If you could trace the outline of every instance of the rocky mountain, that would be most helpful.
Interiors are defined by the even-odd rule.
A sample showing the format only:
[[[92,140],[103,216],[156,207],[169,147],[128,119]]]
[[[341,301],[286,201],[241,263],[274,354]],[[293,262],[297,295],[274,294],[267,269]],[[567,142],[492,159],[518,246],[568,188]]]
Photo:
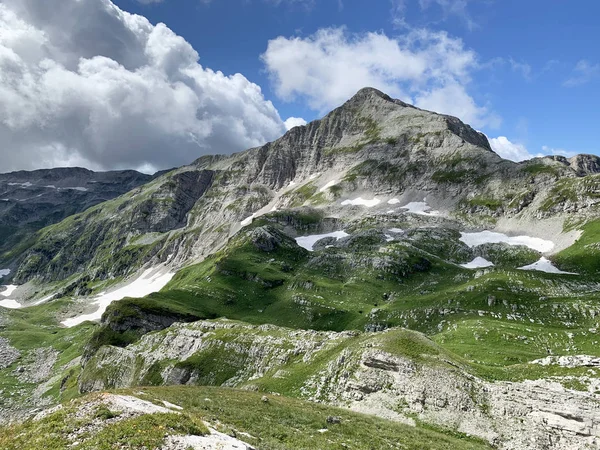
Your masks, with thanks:
[[[491,150],[487,138],[456,118],[424,111],[368,87],[320,120],[293,129],[274,142],[233,155],[203,157],[47,227],[0,258],[0,267],[12,267],[12,284],[0,293],[1,312],[0,389],[7,393],[0,410],[11,417],[92,391],[143,386],[223,386],[352,409],[413,426],[464,438],[464,443],[510,449],[591,448],[600,444],[599,328],[600,246],[600,159],[591,155],[537,158],[521,163],[504,160]],[[251,423],[237,420],[236,432],[255,433]],[[33,367],[45,367],[33,382]]]
[[[0,174],[0,253],[4,259],[11,259],[5,253],[18,246],[19,242],[25,241],[41,228],[61,221],[67,217],[119,196],[151,180],[152,176],[133,171],[95,172],[81,168],[58,168],[32,171],[22,171]]]
[[[598,160],[596,156],[578,156],[569,161],[563,158],[540,158],[519,164],[504,160],[492,152],[485,137],[455,118],[421,110],[389,97],[373,89],[364,89],[344,105],[318,121],[293,129],[276,142],[229,157],[204,157],[190,165],[171,172],[142,187],[44,230],[30,248],[21,253],[15,281],[20,284],[37,279],[47,282],[62,280],[74,274],[104,279],[126,275],[148,262],[159,263],[168,259],[178,267],[215,251],[248,220],[272,210],[312,206],[340,219],[364,215],[364,209],[341,207],[342,201],[365,197],[381,201],[367,212],[388,211],[386,203],[377,199],[398,199],[398,205],[426,199],[433,210],[443,211],[466,226],[494,225],[514,231],[531,230],[528,221],[543,218],[554,235],[562,232],[561,214],[576,212],[582,214],[597,201],[593,187]],[[98,239],[98,234],[111,239]]]

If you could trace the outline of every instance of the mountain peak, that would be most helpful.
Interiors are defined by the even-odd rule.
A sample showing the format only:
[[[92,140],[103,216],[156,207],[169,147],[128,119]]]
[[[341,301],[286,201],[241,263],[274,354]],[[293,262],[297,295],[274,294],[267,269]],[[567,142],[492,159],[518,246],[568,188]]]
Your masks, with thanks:
[[[388,95],[381,91],[375,88],[371,87],[365,87],[361,89],[345,103],[350,104],[363,104],[372,101],[382,101],[393,103],[401,106],[414,108],[415,107],[400,100],[394,99]]]

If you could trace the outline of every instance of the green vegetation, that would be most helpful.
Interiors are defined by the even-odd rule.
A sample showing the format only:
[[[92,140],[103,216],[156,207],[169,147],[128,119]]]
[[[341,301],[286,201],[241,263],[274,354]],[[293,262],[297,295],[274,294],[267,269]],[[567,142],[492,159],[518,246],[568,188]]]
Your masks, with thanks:
[[[534,176],[542,174],[559,175],[559,171],[557,167],[548,164],[540,163],[534,163],[532,164],[528,164],[523,167],[523,171],[530,174]]]
[[[308,182],[292,191],[287,193],[281,197],[285,199],[289,199],[289,206],[293,208],[301,206],[314,196],[317,192],[318,188],[313,182]]]
[[[106,424],[96,433],[92,427],[88,432],[85,428],[94,425],[98,428],[102,422],[120,417],[118,413],[104,414],[109,409],[104,405],[98,406],[103,414],[76,418],[77,406],[81,404],[82,399],[38,421],[29,420],[23,424],[10,426],[0,429],[0,448],[8,450],[54,450],[67,449],[96,450],[111,450],[117,448],[139,449],[144,448],[161,448],[166,434],[183,435],[205,435],[209,433],[207,427],[198,419],[185,414],[167,413],[148,414],[119,420]],[[78,434],[75,443],[70,436],[73,432]]]
[[[404,173],[403,167],[386,161],[382,161],[369,159],[351,168],[342,181],[352,182],[359,178],[375,178],[380,182],[395,185],[402,181]]]
[[[600,295],[590,294],[588,281],[571,276],[514,270],[539,259],[540,254],[527,248],[488,243],[472,251],[460,242],[458,231],[441,228],[421,228],[408,231],[400,241],[385,242],[375,223],[345,227],[353,232],[353,238],[343,246],[308,252],[298,247],[276,228],[300,220],[300,213],[278,212],[259,221],[231,240],[226,248],[199,264],[180,271],[163,291],[141,300],[133,299],[111,305],[108,322],[97,334],[109,331],[114,317],[149,316],[147,308],[162,307],[160,315],[187,314],[189,319],[225,317],[254,324],[273,324],[292,328],[341,331],[349,329],[376,330],[398,326],[420,331],[429,336],[457,362],[467,371],[490,380],[519,380],[542,375],[561,376],[582,374],[574,369],[559,369],[527,364],[531,360],[553,355],[579,353],[600,355],[586,334],[598,325],[593,312]],[[180,363],[181,367],[196,371],[204,383],[221,384],[233,376],[243,363],[243,357],[231,366],[217,361],[218,353],[196,356]],[[497,265],[475,278],[475,271],[463,269],[449,262],[462,263],[471,259],[479,254]],[[278,243],[272,251],[261,251],[252,240],[253,230],[266,230]],[[292,395],[298,385],[273,379],[260,381],[264,389]],[[320,220],[309,214],[308,227]],[[126,343],[137,340],[143,330]],[[416,356],[405,348],[402,354]],[[557,259],[563,269],[568,266]]]
[[[480,197],[475,197],[467,201],[467,205],[474,207],[483,207],[495,211],[503,206],[503,202],[500,200],[492,198],[479,196]]]
[[[0,371],[0,389],[3,393],[0,403],[0,408],[17,403],[25,406],[31,403],[34,389],[39,388],[39,384],[29,380],[20,378],[20,372],[15,369],[29,360],[34,363],[30,356],[36,349],[50,349],[57,352],[57,357],[51,372],[57,376],[47,386],[44,395],[54,402],[67,400],[78,396],[77,378],[81,368],[76,365],[70,367],[69,364],[83,353],[83,349],[98,325],[88,323],[72,328],[59,327],[55,317],[66,310],[70,305],[69,300],[63,299],[40,306],[18,310],[10,310],[3,313],[5,320],[1,332],[1,336],[7,339],[11,345],[21,352],[21,358],[4,369]],[[39,369],[33,366],[30,370],[35,372]]]
[[[432,180],[439,183],[454,183],[456,184],[464,182],[466,178],[475,174],[469,170],[438,170],[432,174]]]
[[[579,227],[582,231],[581,237],[570,247],[556,254],[553,259],[563,270],[591,274],[600,274],[600,221],[594,220]]]
[[[0,448],[8,450],[59,450],[69,448],[107,450],[117,448],[160,448],[166,435],[205,435],[209,433],[203,422],[209,423],[223,433],[230,434],[260,449],[329,449],[350,448],[360,450],[383,448],[458,450],[491,448],[485,442],[468,436],[437,431],[425,426],[414,427],[333,407],[277,396],[268,396],[268,401],[263,401],[262,394],[222,388],[177,387],[143,388],[118,392],[161,403],[166,400],[183,408],[183,414],[167,413],[143,415],[106,424],[95,435],[85,432],[77,438],[78,444],[70,445],[69,434],[84,429],[94,418],[71,419],[78,406],[86,401],[95,401],[95,396],[82,399],[37,422],[30,421],[23,424],[0,429]],[[328,423],[328,417],[339,417],[339,423]]]

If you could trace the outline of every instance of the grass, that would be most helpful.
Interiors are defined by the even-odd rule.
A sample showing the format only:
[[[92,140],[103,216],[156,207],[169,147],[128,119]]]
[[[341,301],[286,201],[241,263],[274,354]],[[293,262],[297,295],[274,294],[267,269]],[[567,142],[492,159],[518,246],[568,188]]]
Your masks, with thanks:
[[[50,450],[71,449],[90,450],[137,449],[152,449],[161,447],[166,434],[181,435],[205,435],[209,433],[207,427],[198,419],[186,414],[167,413],[149,414],[110,422],[95,432],[93,427],[86,433],[85,428],[119,417],[117,413],[94,415],[86,417],[75,415],[77,408],[84,400],[80,400],[73,404],[69,404],[64,408],[39,421],[30,420],[21,424],[0,428],[0,450]],[[74,432],[80,434],[76,439],[68,438]],[[108,411],[107,406],[100,406],[101,409]]]
[[[564,271],[582,272],[588,274],[596,274],[600,273],[600,220],[592,220],[579,227],[582,231],[581,237],[571,246],[555,255],[553,259]]]
[[[539,254],[524,248],[490,245],[481,247],[482,254],[498,264],[487,275],[475,277],[475,271],[461,269],[447,261],[465,262],[474,256],[458,240],[459,234],[453,231],[420,229],[407,233],[407,241],[381,244],[375,235],[354,240],[346,250],[336,248],[310,253],[296,247],[291,239],[273,252],[260,252],[242,234],[234,238],[226,248],[197,265],[181,270],[163,290],[144,299],[133,299],[111,305],[115,317],[145,317],[158,307],[161,315],[187,314],[190,319],[225,317],[254,324],[268,323],[292,328],[340,331],[349,329],[368,330],[399,326],[423,332],[454,353],[474,364],[510,366],[551,354],[569,354],[572,350],[565,333],[574,331],[577,341],[585,329],[597,327],[593,314],[584,312],[597,309],[594,304],[600,296],[590,291],[589,280],[571,276],[521,271],[514,268],[538,260]],[[585,252],[588,233],[600,232],[591,223],[580,242],[568,250]],[[512,339],[493,338],[495,322],[500,330],[511,324],[518,330],[505,334]],[[298,220],[277,214],[275,226]],[[580,260],[580,254],[573,254],[573,260],[598,265],[594,258]],[[530,334],[522,329],[535,329],[536,338],[519,339]],[[598,354],[594,347],[578,347],[579,351]],[[115,343],[121,346],[134,341],[146,331],[142,330],[125,343]],[[472,323],[481,323],[492,331],[484,332]],[[203,360],[187,362],[198,367],[208,362]],[[570,269],[566,262],[557,257],[560,267]],[[502,361],[489,360],[495,354],[502,355]],[[508,374],[500,373],[491,377],[512,377]],[[595,242],[598,238],[591,235],[588,242]],[[459,341],[470,348],[460,348]],[[376,259],[378,267],[371,266]]]
[[[103,327],[88,324],[72,329],[58,328],[55,317],[65,312],[72,305],[65,298],[37,307],[6,312],[10,319],[1,334],[24,353],[40,347],[51,347],[60,351],[55,373],[61,375],[48,392],[55,401],[76,397],[79,368],[57,369],[82,354],[87,342],[88,358],[102,345],[126,346],[137,341],[143,334],[160,329],[175,321],[183,322],[224,317],[258,325],[268,323],[295,329],[333,330],[378,330],[398,326],[426,333],[429,339],[396,331],[378,342],[388,351],[431,365],[443,357],[459,365],[463,370],[488,380],[519,380],[553,377],[566,385],[579,388],[586,387],[577,378],[587,374],[586,368],[570,369],[528,363],[532,360],[551,355],[587,354],[600,356],[600,341],[592,330],[598,328],[600,296],[596,291],[594,278],[518,271],[514,268],[540,256],[536,253],[517,247],[484,246],[478,250],[498,265],[484,274],[460,268],[448,261],[464,262],[473,256],[459,241],[458,232],[444,228],[410,230],[400,242],[387,242],[379,236],[377,218],[345,226],[356,236],[346,246],[308,253],[279,231],[289,225],[312,234],[324,220],[318,211],[308,210],[276,212],[259,220],[231,239],[225,248],[199,264],[181,270],[163,291],[141,299],[127,299],[109,306]],[[235,377],[246,364],[246,343],[233,353],[224,343],[240,337],[220,335],[213,349],[179,362],[179,368],[195,372],[201,383],[223,384]],[[270,374],[251,383],[261,390],[299,397],[302,383],[346,350],[355,351],[366,336],[359,333],[354,340],[334,343],[308,365],[295,360],[281,369],[290,373],[290,377],[279,378]],[[591,221],[582,226],[583,234],[576,244],[555,257],[560,268],[595,275],[600,267],[594,252],[600,237],[600,224]],[[0,373],[0,387],[10,398],[27,397],[35,386],[28,386],[24,394],[17,394],[24,386],[13,373],[19,361]],[[274,251],[261,252],[251,240],[252,232],[262,226],[280,240]],[[162,361],[142,376],[140,384],[161,384]],[[226,365],[220,356],[230,354]],[[406,226],[386,222],[385,226]]]
[[[534,176],[542,174],[556,175],[560,174],[558,168],[547,164],[539,163],[535,163],[531,164],[527,164],[521,169],[525,172]]]
[[[467,201],[468,206],[483,207],[495,211],[503,206],[503,201],[487,197],[483,197],[475,197]]]
[[[10,344],[21,352],[22,357],[5,369],[0,370],[0,389],[4,392],[0,404],[13,404],[17,403],[28,404],[32,398],[32,392],[38,385],[20,381],[15,372],[17,366],[22,365],[28,354],[37,348],[50,348],[58,351],[58,357],[52,371],[52,375],[57,375],[58,379],[49,386],[45,395],[55,402],[72,398],[78,395],[77,379],[80,367],[62,368],[82,354],[85,346],[97,325],[88,323],[72,328],[60,327],[55,318],[59,314],[65,311],[71,305],[68,300],[64,299],[35,307],[18,310],[11,310],[6,312],[7,321],[1,330],[0,335],[8,340]]]
[[[183,407],[183,414],[166,413],[140,416],[108,424],[93,436],[85,435],[79,445],[69,446],[68,434],[86,425],[90,420],[71,421],[69,413],[75,410],[77,403],[38,422],[32,422],[0,429],[0,449],[37,450],[49,449],[56,450],[69,448],[107,450],[117,448],[160,448],[165,435],[205,435],[207,431],[204,421],[216,426],[221,432],[233,435],[258,448],[268,450],[299,449],[330,449],[351,448],[356,450],[382,448],[458,450],[491,448],[488,444],[478,439],[464,435],[455,435],[421,426],[414,427],[333,407],[272,395],[267,396],[268,402],[263,401],[263,396],[257,393],[223,388],[178,386],[174,387],[142,388],[122,391],[118,393],[138,396],[145,400],[152,400],[159,404],[164,400]],[[328,423],[327,417],[339,417],[340,423]]]

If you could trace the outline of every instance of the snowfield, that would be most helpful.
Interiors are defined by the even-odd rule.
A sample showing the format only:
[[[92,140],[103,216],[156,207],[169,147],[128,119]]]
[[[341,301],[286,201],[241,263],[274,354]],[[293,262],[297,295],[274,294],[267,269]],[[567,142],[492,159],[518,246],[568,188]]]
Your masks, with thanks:
[[[576,273],[563,271],[554,266],[547,258],[543,257],[536,262],[532,264],[520,267],[517,269],[524,270],[531,270],[557,274],[564,274],[577,275]]]
[[[338,184],[338,181],[336,180],[332,180],[319,189],[319,192],[324,192],[331,187],[332,187]]]
[[[464,268],[471,269],[484,268],[494,266],[494,264],[484,258],[480,257],[476,257],[476,258],[471,261],[471,262],[464,264],[460,264],[460,266]]]
[[[18,309],[22,307],[22,305],[14,299],[5,298],[9,296],[16,290],[18,286],[14,285],[6,285],[6,290],[0,293],[0,295],[6,299],[0,301],[0,307],[11,309]]]
[[[429,216],[439,216],[441,212],[432,210],[430,206],[426,202],[426,198],[421,202],[411,202],[406,205],[401,207],[401,209],[406,209],[410,213]]]
[[[341,204],[343,206],[359,206],[372,207],[376,206],[381,203],[381,200],[374,198],[370,200],[367,200],[360,197],[359,197],[355,199],[350,199],[342,201]]]
[[[2,307],[10,309],[19,309],[23,306],[20,303],[15,300],[9,299],[4,300],[0,301],[0,307]]]
[[[254,219],[254,214],[239,222],[242,227],[244,227],[251,224],[253,219]]]
[[[94,312],[67,319],[60,323],[67,327],[72,327],[80,324],[86,321],[92,321],[99,320],[110,304],[115,301],[121,300],[126,297],[139,298],[161,290],[173,277],[174,273],[169,272],[165,273],[164,268],[151,268],[144,271],[142,275],[129,283],[109,292],[104,292],[97,295],[91,305],[97,305],[97,310]]]
[[[461,232],[460,240],[468,246],[472,248],[487,243],[504,243],[515,246],[518,245],[523,245],[534,250],[544,253],[551,252],[556,245],[551,241],[524,235],[510,237],[505,234],[486,230],[486,231],[467,233]]]
[[[17,288],[19,286],[13,285],[8,285],[3,287],[6,287],[6,290],[0,293],[1,296],[7,297],[11,295]]]
[[[296,241],[299,246],[304,248],[309,251],[313,251],[314,244],[318,241],[324,238],[329,237],[334,237],[338,240],[345,237],[349,236],[349,234],[343,231],[337,231],[332,233],[303,236],[295,238]]]

